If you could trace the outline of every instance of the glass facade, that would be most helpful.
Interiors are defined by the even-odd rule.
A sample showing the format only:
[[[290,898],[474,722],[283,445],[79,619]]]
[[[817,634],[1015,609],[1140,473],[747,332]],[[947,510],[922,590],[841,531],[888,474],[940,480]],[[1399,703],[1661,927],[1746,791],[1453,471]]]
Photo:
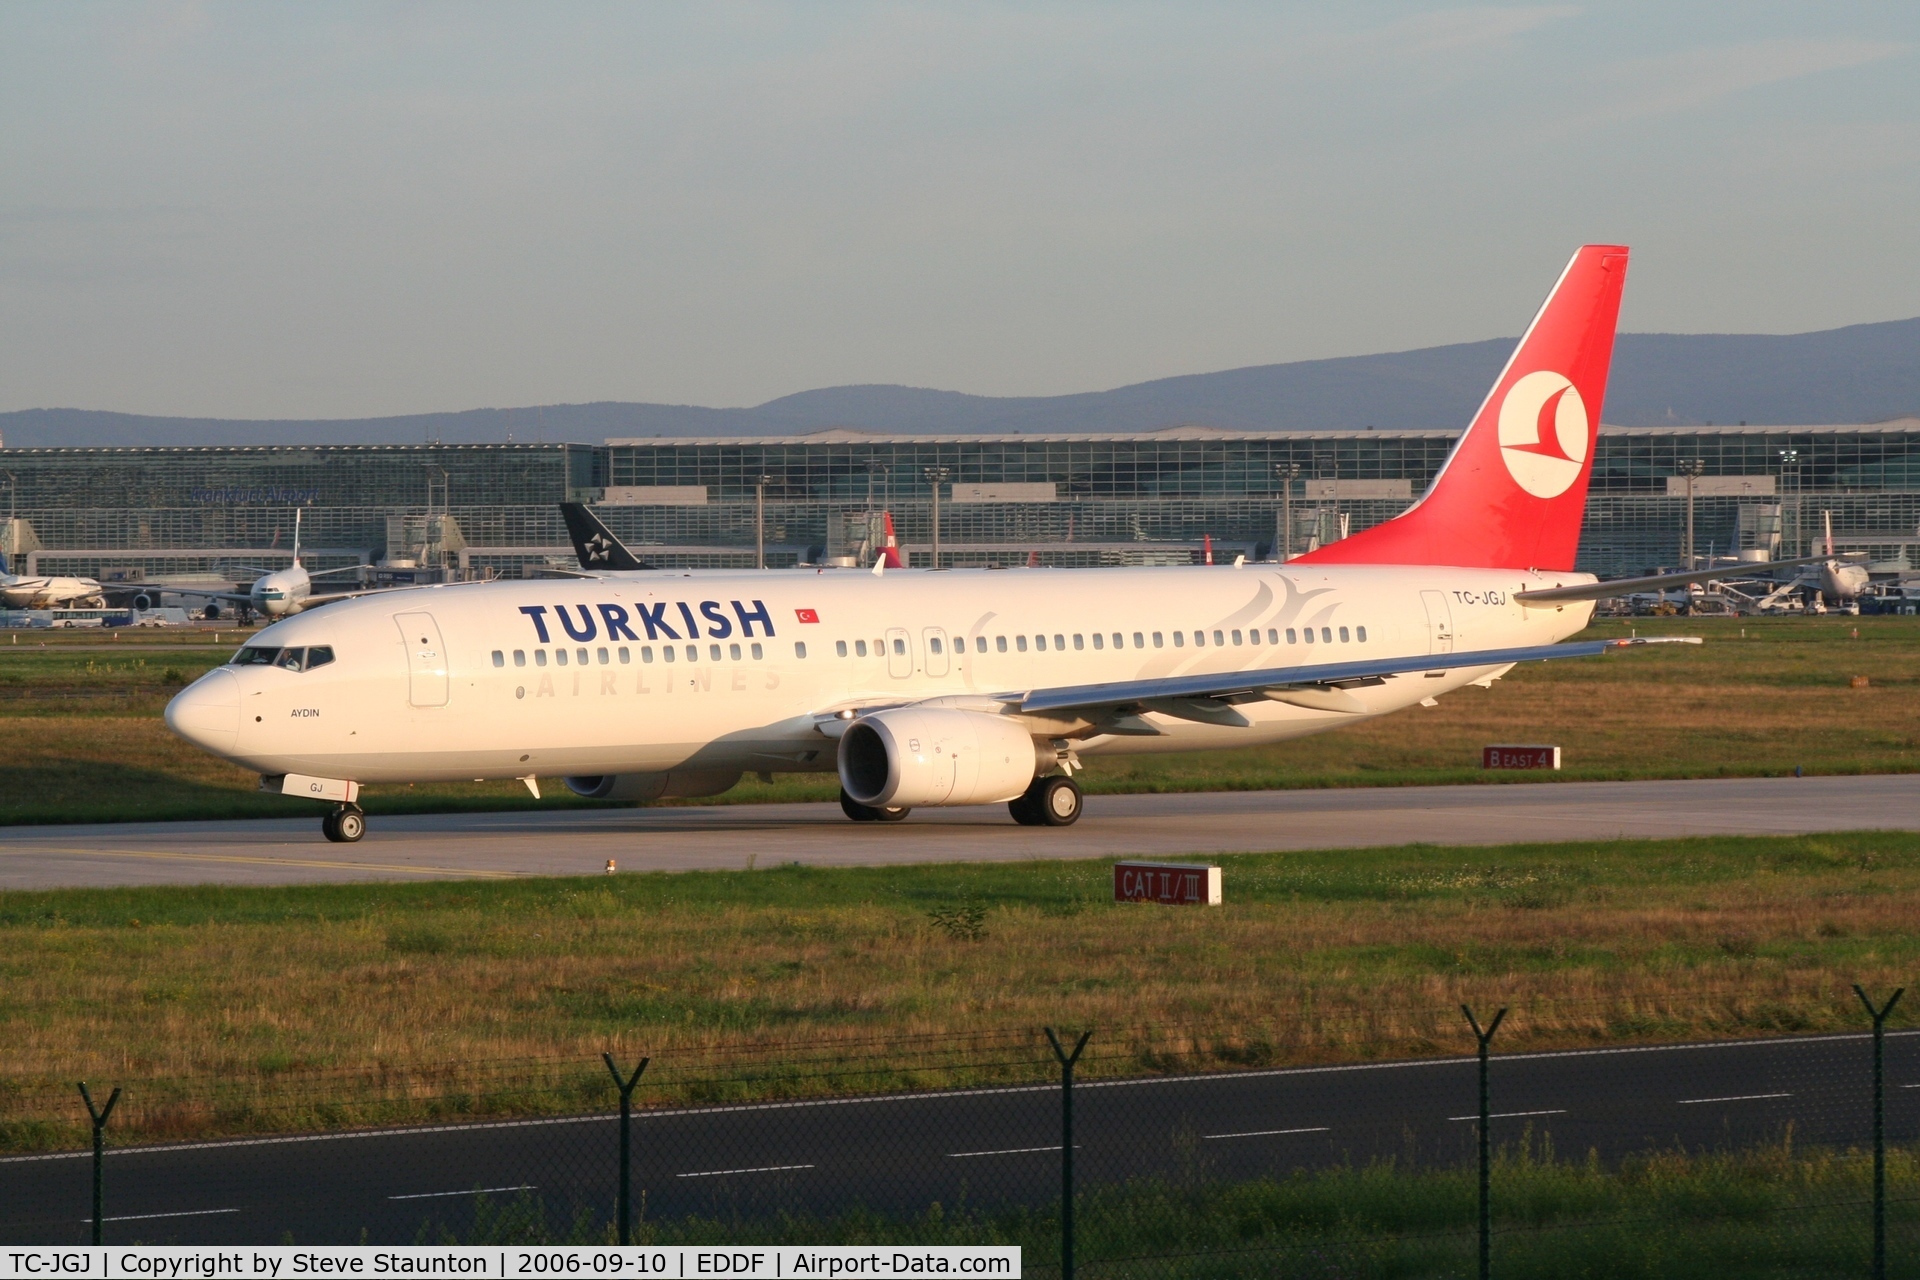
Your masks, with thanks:
[[[517,572],[522,565],[569,555],[558,502],[611,498],[601,513],[613,530],[655,564],[742,567],[754,561],[756,479],[767,476],[765,537],[773,566],[844,554],[865,559],[882,536],[876,512],[891,511],[898,540],[923,564],[933,536],[928,468],[944,468],[940,555],[944,564],[1109,564],[1190,561],[1211,541],[1219,558],[1268,556],[1284,540],[1296,551],[1391,518],[1406,502],[1312,482],[1405,480],[1417,496],[1439,470],[1456,437],[1452,432],[1243,433],[1185,428],[1125,435],[886,437],[841,431],[803,437],[620,440],[587,444],[19,449],[0,451],[10,515],[7,551],[34,556],[41,570],[129,577],[220,571],[290,549],[296,508],[313,565],[418,559],[459,570]],[[1764,548],[1779,556],[1805,553],[1829,513],[1837,539],[1892,567],[1920,557],[1920,419],[1861,426],[1602,428],[1579,567],[1613,575],[1677,564],[1684,535],[1685,499],[1668,495],[1668,480],[1694,459],[1705,477],[1771,477],[1772,494],[1696,497],[1696,548],[1701,554]],[[1053,501],[951,501],[953,486],[1052,485]],[[705,505],[620,505],[623,487],[698,487]],[[1296,467],[1290,540],[1280,528],[1280,467]]]

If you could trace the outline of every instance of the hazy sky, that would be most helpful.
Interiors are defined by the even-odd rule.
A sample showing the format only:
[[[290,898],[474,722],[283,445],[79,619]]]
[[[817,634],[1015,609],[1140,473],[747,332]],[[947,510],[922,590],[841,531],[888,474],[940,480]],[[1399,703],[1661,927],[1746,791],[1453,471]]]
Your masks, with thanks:
[[[1179,373],[1516,334],[1576,244],[1621,239],[1637,251],[1622,324],[1630,330],[1789,332],[1920,314],[1920,5],[1884,3],[1511,5],[1055,4],[96,4],[16,0],[0,8],[0,409],[63,406],[219,416],[323,417],[614,399],[742,405],[837,382],[894,382],[1000,395],[1092,390]]]

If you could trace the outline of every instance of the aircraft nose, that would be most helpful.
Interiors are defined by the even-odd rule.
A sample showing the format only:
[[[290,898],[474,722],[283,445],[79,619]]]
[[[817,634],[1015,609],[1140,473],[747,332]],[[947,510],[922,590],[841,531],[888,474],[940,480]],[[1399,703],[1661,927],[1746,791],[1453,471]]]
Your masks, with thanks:
[[[239,682],[231,672],[219,668],[194,683],[173,698],[165,709],[165,720],[170,729],[188,742],[219,755],[230,755],[236,748],[240,722]]]

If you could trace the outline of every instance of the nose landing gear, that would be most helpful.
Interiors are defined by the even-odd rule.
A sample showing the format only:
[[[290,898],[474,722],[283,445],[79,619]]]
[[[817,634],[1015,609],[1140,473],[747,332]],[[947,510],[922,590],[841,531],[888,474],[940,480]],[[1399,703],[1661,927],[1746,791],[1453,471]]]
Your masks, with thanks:
[[[342,804],[327,813],[322,819],[322,832],[330,842],[351,843],[359,841],[365,833],[366,824],[364,812],[355,804]]]

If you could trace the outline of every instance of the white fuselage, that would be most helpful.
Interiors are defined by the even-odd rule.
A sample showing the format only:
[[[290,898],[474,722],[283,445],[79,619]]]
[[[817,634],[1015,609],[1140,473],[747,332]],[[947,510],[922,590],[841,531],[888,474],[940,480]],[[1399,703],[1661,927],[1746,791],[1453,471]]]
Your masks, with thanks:
[[[680,769],[832,771],[836,752],[822,715],[934,698],[989,708],[992,695],[1116,681],[1554,643],[1585,627],[1593,606],[1523,607],[1514,591],[1592,581],[1590,575],[1514,570],[1265,564],[1231,567],[847,572],[652,573],[616,578],[463,584],[390,591],[280,620],[248,640],[252,648],[329,646],[333,661],[304,672],[271,665],[225,666],[200,679],[169,707],[169,722],[189,740],[258,772],[379,782],[653,773]],[[1251,726],[1218,725],[1148,713],[1160,736],[1089,736],[1089,724],[1035,719],[1033,736],[1070,738],[1079,755],[1188,750],[1273,743],[1396,710],[1502,672],[1500,667],[1405,675],[1349,691],[1362,709],[1338,711],[1263,701],[1240,707]]]
[[[13,608],[48,608],[83,600],[99,600],[103,589],[99,582],[89,578],[59,577],[26,577],[0,574],[0,601]]]
[[[250,602],[255,611],[267,617],[277,618],[300,612],[312,591],[310,574],[302,565],[296,563],[288,568],[263,575],[252,584],[249,590]]]

